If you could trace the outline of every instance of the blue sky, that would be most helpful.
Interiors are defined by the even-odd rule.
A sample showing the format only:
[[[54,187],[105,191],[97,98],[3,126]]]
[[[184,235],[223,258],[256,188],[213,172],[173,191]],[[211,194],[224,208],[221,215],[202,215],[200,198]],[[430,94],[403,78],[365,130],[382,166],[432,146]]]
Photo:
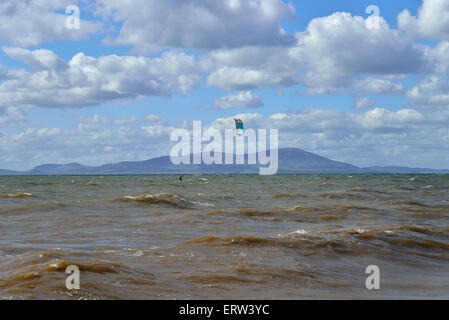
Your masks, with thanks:
[[[90,165],[125,160],[140,160],[169,153],[169,132],[177,127],[185,127],[194,120],[201,120],[204,125],[225,129],[237,114],[251,127],[279,128],[281,147],[296,147],[338,160],[362,166],[389,165],[448,168],[449,144],[449,93],[448,73],[449,67],[449,4],[443,0],[372,1],[350,0],[285,1],[279,0],[242,1],[172,0],[163,2],[131,0],[129,6],[117,0],[79,1],[57,0],[32,2],[7,0],[0,3],[0,17],[5,23],[0,28],[0,168],[27,169],[42,163],[79,162]],[[68,16],[64,10],[69,4],[80,7],[80,29],[71,30],[64,25]],[[369,5],[378,6],[380,15],[378,19],[365,13]]]

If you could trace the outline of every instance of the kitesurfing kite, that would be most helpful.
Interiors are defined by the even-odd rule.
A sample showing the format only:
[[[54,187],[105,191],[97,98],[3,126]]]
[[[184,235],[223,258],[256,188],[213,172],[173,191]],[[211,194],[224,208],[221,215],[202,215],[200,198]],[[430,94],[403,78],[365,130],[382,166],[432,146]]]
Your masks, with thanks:
[[[244,132],[244,128],[243,123],[241,119],[235,118],[234,121],[235,123],[236,133],[241,136]]]

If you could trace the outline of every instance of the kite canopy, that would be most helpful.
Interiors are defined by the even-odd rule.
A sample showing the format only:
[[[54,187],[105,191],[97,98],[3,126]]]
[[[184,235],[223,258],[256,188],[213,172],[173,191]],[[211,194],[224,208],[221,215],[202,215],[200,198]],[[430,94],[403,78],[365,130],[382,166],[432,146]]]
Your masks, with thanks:
[[[234,119],[235,122],[236,132],[238,135],[243,135],[244,128],[243,121],[240,119],[236,119],[238,118]]]

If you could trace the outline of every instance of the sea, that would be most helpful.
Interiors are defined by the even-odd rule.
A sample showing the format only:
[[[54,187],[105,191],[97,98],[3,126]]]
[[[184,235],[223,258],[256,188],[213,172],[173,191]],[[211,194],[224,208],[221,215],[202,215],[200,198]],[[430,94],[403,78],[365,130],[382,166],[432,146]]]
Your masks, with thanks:
[[[289,299],[449,299],[449,175],[440,174],[426,175],[185,175],[181,181],[178,175],[29,176],[0,176],[0,299]],[[68,287],[69,265],[79,269],[79,290]]]

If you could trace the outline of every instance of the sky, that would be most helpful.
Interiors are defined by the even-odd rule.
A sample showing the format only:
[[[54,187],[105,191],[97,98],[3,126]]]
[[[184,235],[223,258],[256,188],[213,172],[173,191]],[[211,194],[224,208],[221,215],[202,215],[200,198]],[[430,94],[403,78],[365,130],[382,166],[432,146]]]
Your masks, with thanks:
[[[404,166],[442,169],[449,167],[449,0],[326,0],[304,1],[260,0],[104,0],[92,1],[60,0],[1,0],[0,8],[0,169],[27,170],[44,163],[78,163],[93,165],[122,161],[135,161],[170,154],[170,132],[177,128],[191,128],[193,121],[202,121],[202,126],[220,129],[232,128],[234,116],[240,117],[248,128],[279,129],[279,147],[296,147],[336,160],[360,166]],[[65,10],[74,6],[80,10],[79,29],[76,24],[76,10]]]

